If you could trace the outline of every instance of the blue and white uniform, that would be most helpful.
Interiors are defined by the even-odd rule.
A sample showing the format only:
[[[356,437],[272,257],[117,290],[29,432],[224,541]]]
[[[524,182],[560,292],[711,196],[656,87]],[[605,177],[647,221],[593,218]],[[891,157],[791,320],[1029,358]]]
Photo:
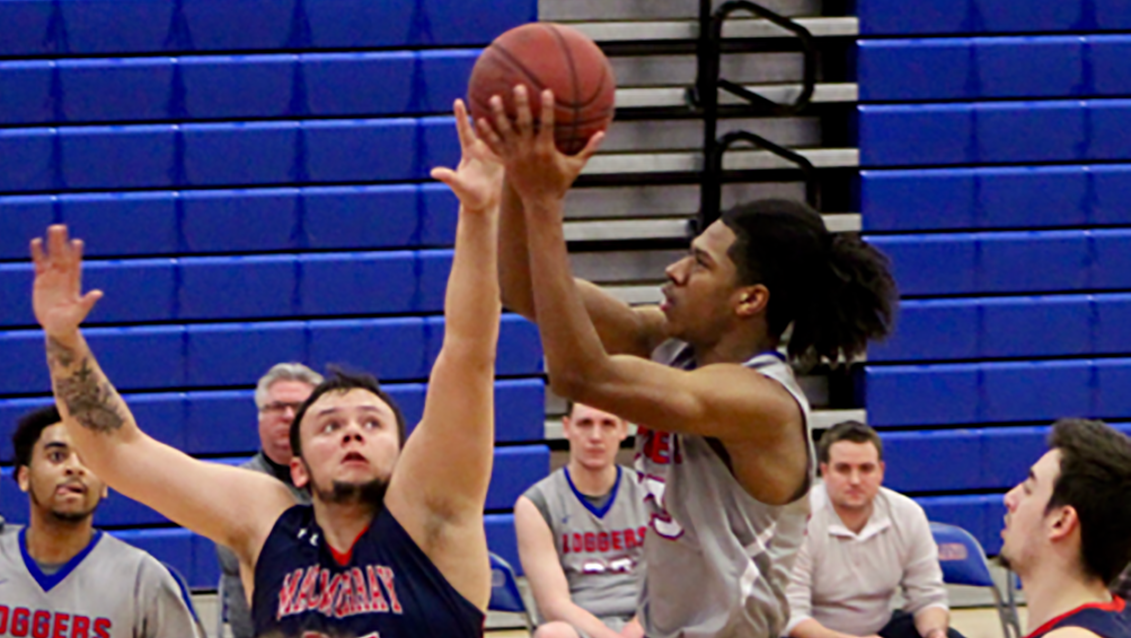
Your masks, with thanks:
[[[1052,619],[1028,635],[1027,638],[1039,638],[1057,629],[1068,627],[1078,627],[1090,631],[1103,638],[1131,638],[1131,614],[1127,608],[1124,600],[1116,595],[1111,602],[1087,604]]]

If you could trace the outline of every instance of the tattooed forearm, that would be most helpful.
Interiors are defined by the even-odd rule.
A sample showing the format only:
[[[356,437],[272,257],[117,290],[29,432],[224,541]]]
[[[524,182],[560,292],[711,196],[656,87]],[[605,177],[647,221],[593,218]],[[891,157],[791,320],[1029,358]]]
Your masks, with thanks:
[[[53,337],[48,336],[47,339],[47,349],[48,361],[50,368],[54,370],[57,365],[68,369],[74,362],[76,357],[76,353],[74,349],[67,346]]]
[[[62,400],[71,416],[87,429],[104,433],[120,429],[125,421],[121,411],[120,401],[109,382],[100,378],[91,367],[89,357],[82,357],[78,370],[64,377],[62,371],[54,370],[56,376],[55,385],[58,397]],[[67,356],[75,357],[74,351],[70,350]],[[65,365],[61,358],[59,363]]]

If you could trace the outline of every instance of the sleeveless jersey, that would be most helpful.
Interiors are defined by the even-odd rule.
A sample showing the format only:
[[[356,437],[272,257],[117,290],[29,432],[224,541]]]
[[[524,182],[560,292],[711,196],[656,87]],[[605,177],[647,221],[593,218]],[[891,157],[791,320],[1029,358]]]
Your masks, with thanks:
[[[167,569],[148,554],[97,530],[87,547],[51,575],[45,575],[27,552],[26,528],[7,526],[0,533],[0,636],[48,636],[66,638],[194,638],[197,634],[195,619],[186,601],[187,596]]]
[[[763,638],[780,635],[789,618],[786,591],[794,559],[802,541],[809,512],[808,495],[783,506],[768,505],[753,498],[741,486],[706,437],[676,434],[640,428],[636,440],[636,464],[651,511],[651,528],[645,540],[645,558],[648,568],[641,594],[641,620],[648,638]],[[814,480],[815,454],[809,433],[809,404],[783,357],[775,352],[758,355],[742,364],[780,383],[800,405],[809,446],[809,482]],[[672,339],[657,349],[654,359],[682,369],[695,368],[691,347]]]
[[[636,611],[640,582],[644,567],[642,563],[643,545],[648,516],[635,471],[624,471],[618,466],[618,475],[606,504],[599,510],[576,489],[566,467],[559,469],[530,488],[525,495],[535,502],[539,499],[546,504],[560,562],[568,582],[571,599],[574,603],[598,617],[632,617]]]
[[[1090,631],[1103,638],[1131,638],[1131,611],[1126,606],[1124,599],[1117,596],[1111,602],[1086,604],[1047,622],[1027,636],[1027,638],[1039,638],[1054,630],[1065,627],[1079,627]]]
[[[482,637],[485,614],[456,591],[392,515],[384,508],[359,537],[348,555],[335,557],[315,519],[312,505],[296,505],[282,514],[266,540],[255,567],[252,615],[257,637],[267,634],[292,637],[325,635],[346,638],[418,638],[425,635],[461,638]]]

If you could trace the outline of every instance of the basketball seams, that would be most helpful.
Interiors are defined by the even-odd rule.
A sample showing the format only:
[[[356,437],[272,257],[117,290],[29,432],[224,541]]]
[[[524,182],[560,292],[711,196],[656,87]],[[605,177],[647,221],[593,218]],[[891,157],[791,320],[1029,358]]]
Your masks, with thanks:
[[[577,102],[580,91],[580,83],[578,77],[576,65],[572,52],[565,39],[554,24],[544,25],[555,37],[564,56],[569,70],[571,85],[571,104],[569,105],[573,112],[570,125],[570,133],[568,137],[571,149],[576,145],[580,138],[579,129],[579,123],[581,107]]]

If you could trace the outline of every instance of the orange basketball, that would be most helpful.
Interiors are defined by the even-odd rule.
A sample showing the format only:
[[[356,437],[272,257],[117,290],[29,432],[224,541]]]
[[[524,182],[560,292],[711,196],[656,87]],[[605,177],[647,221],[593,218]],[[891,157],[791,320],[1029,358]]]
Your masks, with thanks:
[[[609,61],[597,45],[581,32],[567,26],[550,23],[531,23],[511,29],[495,39],[477,60],[470,77],[468,102],[473,119],[487,118],[491,122],[490,98],[494,95],[502,96],[508,114],[513,118],[515,114],[513,88],[521,83],[527,87],[533,116],[537,122],[541,110],[541,92],[546,89],[553,90],[555,105],[555,143],[563,153],[575,154],[584,147],[592,135],[607,128],[614,116],[615,76]]]

